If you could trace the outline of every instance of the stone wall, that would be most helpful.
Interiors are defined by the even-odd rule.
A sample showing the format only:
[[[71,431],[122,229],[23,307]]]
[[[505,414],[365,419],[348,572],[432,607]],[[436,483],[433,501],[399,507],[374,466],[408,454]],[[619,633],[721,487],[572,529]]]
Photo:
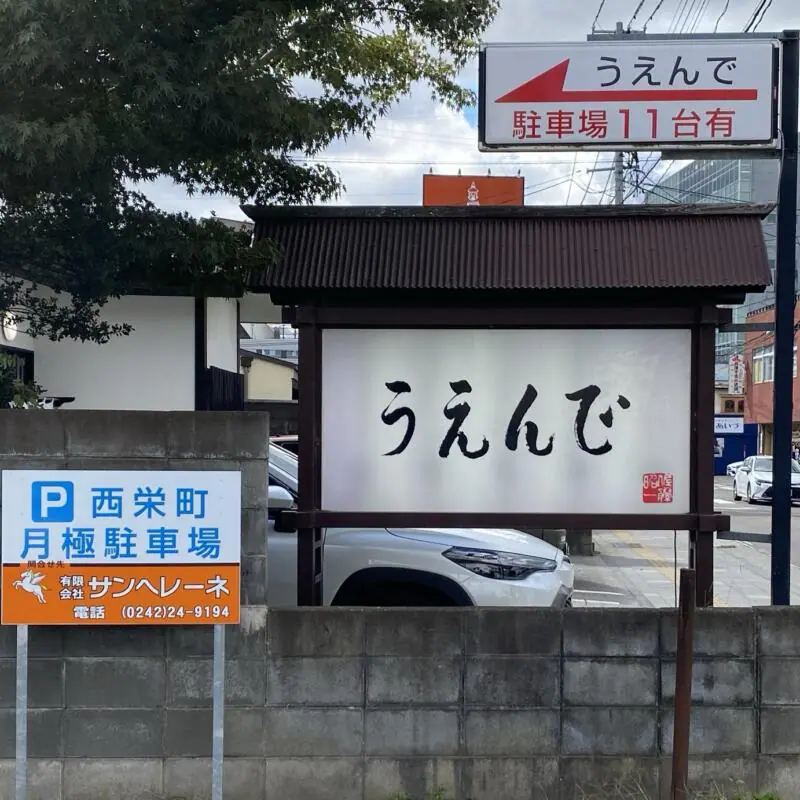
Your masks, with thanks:
[[[641,783],[644,797],[658,798],[669,782],[676,614],[671,611],[600,609],[558,611],[473,609],[381,610],[318,609],[270,611],[265,610],[266,418],[247,414],[107,414],[60,412],[0,412],[0,456],[4,467],[220,469],[223,465],[244,471],[244,608],[241,626],[227,628],[226,800],[387,800],[403,790],[417,797],[437,787],[466,800],[571,800],[626,796],[609,792],[616,782]],[[210,795],[212,630],[207,627],[133,628],[31,629],[29,741],[31,800],[206,800]],[[696,787],[734,782],[737,789],[774,790],[793,800],[800,785],[800,609],[702,610],[697,615],[691,774]],[[14,630],[0,629],[0,799],[13,798],[14,696]]]

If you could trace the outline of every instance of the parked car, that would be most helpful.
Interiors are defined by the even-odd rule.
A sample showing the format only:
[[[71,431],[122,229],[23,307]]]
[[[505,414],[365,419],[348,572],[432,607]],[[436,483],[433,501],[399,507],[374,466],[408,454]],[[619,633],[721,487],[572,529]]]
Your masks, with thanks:
[[[738,462],[733,462],[728,465],[726,470],[727,475],[733,477],[744,462],[742,461],[736,461]]]
[[[514,530],[486,529],[332,529],[323,532],[323,604],[342,606],[513,606],[560,607],[571,605],[575,567],[562,551],[539,539]],[[297,601],[297,537],[289,518],[282,513],[296,507],[298,456],[272,443],[269,448],[268,531],[268,605],[275,607],[294,606]]]
[[[296,455],[298,455],[298,436],[296,435],[279,435],[270,437],[270,442],[274,443]]]
[[[749,503],[764,502],[771,502],[773,495],[773,461],[772,456],[753,456],[745,459],[737,470],[733,482],[733,500],[738,501],[745,497]],[[800,465],[794,459],[791,463],[791,486],[792,500],[800,499]]]
[[[567,530],[563,529],[559,530],[555,529],[525,529],[524,533],[535,536],[557,547],[568,554]],[[270,442],[299,456],[298,435],[283,434],[270,437]]]

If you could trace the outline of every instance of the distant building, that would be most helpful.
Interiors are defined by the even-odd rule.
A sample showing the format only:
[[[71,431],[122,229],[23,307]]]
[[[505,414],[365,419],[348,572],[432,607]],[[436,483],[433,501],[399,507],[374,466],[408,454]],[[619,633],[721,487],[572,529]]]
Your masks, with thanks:
[[[251,324],[242,326],[244,335],[240,340],[240,348],[247,351],[294,364],[298,364],[298,335],[296,329],[286,324]]]
[[[652,204],[677,203],[685,204],[700,203],[767,203],[776,202],[779,173],[779,162],[774,159],[732,159],[728,160],[715,160],[693,161],[648,189],[645,194],[645,202]],[[774,286],[770,286],[764,293],[748,295],[744,303],[733,308],[733,322],[744,323],[748,313],[774,303]],[[743,333],[719,332],[717,336],[717,360],[725,363],[731,354],[743,352],[745,337]],[[762,223],[769,261],[774,280],[777,233],[777,214],[774,210]]]
[[[245,401],[286,401],[297,400],[297,364],[246,350],[242,349],[240,353],[240,361],[243,369],[245,381]]]
[[[745,334],[746,391],[745,414],[745,422],[758,423],[758,451],[771,455],[773,440],[774,371],[775,365],[774,336],[772,332],[755,331]],[[800,338],[800,308],[795,307],[795,323],[792,390],[793,404],[792,439],[793,448],[800,448],[800,382],[798,378],[797,360],[798,342]],[[749,314],[747,322],[774,323],[776,309],[772,306]]]

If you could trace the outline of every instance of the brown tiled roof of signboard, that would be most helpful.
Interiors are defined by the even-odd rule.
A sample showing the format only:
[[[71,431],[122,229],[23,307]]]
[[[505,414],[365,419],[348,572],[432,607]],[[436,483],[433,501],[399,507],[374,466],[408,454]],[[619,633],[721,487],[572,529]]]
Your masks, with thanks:
[[[250,291],[291,290],[586,290],[591,289],[630,290],[724,288],[758,291],[770,283],[770,273],[760,221],[773,209],[773,205],[709,205],[510,207],[352,207],[338,206],[272,207],[242,207],[255,222],[255,239],[268,238],[278,245],[280,256],[272,267],[251,276]]]

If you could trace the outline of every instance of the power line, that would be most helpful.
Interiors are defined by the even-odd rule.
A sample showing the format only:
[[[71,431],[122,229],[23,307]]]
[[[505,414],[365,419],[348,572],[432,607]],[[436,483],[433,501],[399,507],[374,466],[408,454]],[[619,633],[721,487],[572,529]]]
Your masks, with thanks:
[[[631,31],[631,27],[635,21],[639,14],[646,1],[647,0],[640,0],[628,24],[627,29],[628,33],[632,32]]]
[[[679,23],[676,23],[674,32],[684,32],[687,28],[690,16],[693,14],[698,0],[690,0]]]
[[[576,168],[577,162],[578,150],[576,150],[573,157],[572,167],[570,177],[570,183],[565,203],[565,205],[569,205],[569,202],[573,186],[576,184],[575,179]]]
[[[604,7],[606,0],[601,0],[595,17],[591,29],[593,34],[595,32],[597,24],[599,20],[600,15]]]
[[[289,160],[295,163],[342,164],[374,166],[421,166],[425,167],[434,166],[473,166],[485,168],[504,167],[545,167],[571,164],[571,160],[566,159],[558,160],[536,161],[441,161],[435,158],[424,160],[401,160],[340,158],[335,156],[330,157],[314,156],[288,156]]]
[[[753,27],[752,32],[756,31],[758,27],[764,19],[765,16],[772,4],[773,0],[768,0],[768,1],[758,20]]]
[[[715,33],[717,32],[719,27],[720,23],[728,11],[730,6],[731,0],[725,0],[724,6],[719,16],[716,21],[713,31]]]
[[[599,203],[602,205],[602,203],[605,198],[606,194],[609,190],[610,185],[613,173],[610,169],[608,174]]]
[[[750,17],[744,28],[744,32],[751,32],[751,27],[755,24],[757,20],[759,15],[767,4],[768,0],[760,0]]]
[[[677,32],[680,20],[683,16],[684,12],[688,5],[689,0],[681,0],[670,23],[667,32],[670,33]]]
[[[702,4],[701,4],[692,24],[690,30],[692,33],[696,32],[705,15],[711,0],[703,0]]]
[[[654,9],[648,18],[645,22],[643,26],[643,31],[646,32],[648,24],[650,23],[661,8],[663,6],[664,0],[658,0],[658,2]]]

